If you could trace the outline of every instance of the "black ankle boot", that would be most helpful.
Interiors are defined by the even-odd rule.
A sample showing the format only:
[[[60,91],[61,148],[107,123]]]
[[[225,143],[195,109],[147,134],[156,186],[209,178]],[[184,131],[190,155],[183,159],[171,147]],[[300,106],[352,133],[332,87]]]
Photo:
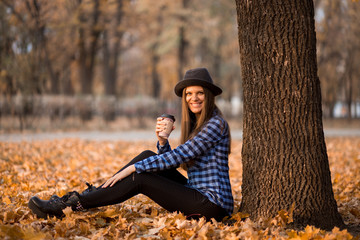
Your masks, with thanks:
[[[60,198],[58,195],[55,194],[51,196],[49,200],[54,200]]]
[[[70,192],[60,198],[61,197],[58,197],[52,196],[50,200],[46,201],[47,200],[42,200],[36,196],[31,198],[28,204],[28,206],[37,217],[46,219],[48,216],[53,217],[51,216],[56,216],[57,218],[61,218],[65,216],[65,215],[62,210],[66,208],[67,207],[71,207],[73,211],[79,211],[83,210],[83,208],[80,201],[79,194],[78,192]]]

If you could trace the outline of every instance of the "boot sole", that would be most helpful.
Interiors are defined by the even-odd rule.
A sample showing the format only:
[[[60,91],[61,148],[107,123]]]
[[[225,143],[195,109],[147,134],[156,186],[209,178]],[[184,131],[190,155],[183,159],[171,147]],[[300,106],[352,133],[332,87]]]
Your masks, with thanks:
[[[30,202],[29,200],[28,206],[37,217],[40,218],[47,219],[49,215],[50,216],[52,216],[46,213],[41,211],[40,209],[33,200],[34,199],[30,199]]]

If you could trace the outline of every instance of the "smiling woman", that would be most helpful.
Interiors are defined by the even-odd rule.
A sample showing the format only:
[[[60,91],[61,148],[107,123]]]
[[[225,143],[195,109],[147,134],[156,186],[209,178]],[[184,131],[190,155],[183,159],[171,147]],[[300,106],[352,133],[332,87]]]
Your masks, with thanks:
[[[42,200],[36,196],[31,198],[29,202],[29,207],[38,217],[45,218],[49,216],[63,217],[63,209],[70,207],[76,211],[97,207],[120,203],[140,193],[145,195],[167,210],[173,212],[177,211],[183,213],[189,218],[205,217],[208,221],[213,218],[219,221],[233,213],[233,199],[229,176],[228,156],[230,152],[230,132],[229,127],[215,103],[215,96],[221,94],[222,90],[214,84],[208,71],[204,68],[197,68],[187,71],[184,78],[175,87],[175,94],[182,98],[181,145],[172,150],[167,139],[159,135],[165,126],[162,117],[157,119],[156,130],[158,154],[150,151],[144,151],[136,157],[98,188],[89,184],[89,188],[81,193],[71,192],[62,197],[54,196],[48,201]],[[187,171],[188,178],[184,177],[176,168],[183,165]]]
[[[205,97],[204,96],[204,92],[203,87],[199,86],[190,86],[184,89],[185,93],[185,100],[191,112],[193,112],[197,118],[199,117],[202,110]]]

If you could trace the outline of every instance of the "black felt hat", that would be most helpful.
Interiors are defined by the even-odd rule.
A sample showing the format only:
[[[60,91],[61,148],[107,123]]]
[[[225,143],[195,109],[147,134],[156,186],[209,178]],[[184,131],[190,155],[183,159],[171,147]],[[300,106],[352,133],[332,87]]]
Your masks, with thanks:
[[[176,84],[175,88],[174,90],[177,96],[182,97],[182,93],[183,89],[189,86],[200,86],[205,87],[208,89],[216,96],[222,93],[222,89],[217,86],[214,84],[209,72],[206,68],[194,68],[196,69],[191,69],[186,72],[184,78]]]

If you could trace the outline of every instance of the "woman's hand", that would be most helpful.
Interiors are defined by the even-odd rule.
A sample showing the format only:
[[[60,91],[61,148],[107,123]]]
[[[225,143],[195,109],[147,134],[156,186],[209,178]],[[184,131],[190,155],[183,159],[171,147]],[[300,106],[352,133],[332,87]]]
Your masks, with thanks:
[[[166,124],[163,120],[164,118],[162,117],[158,117],[160,118],[157,118],[156,130],[155,130],[157,138],[158,138],[159,142],[159,144],[163,146],[164,145],[167,143],[167,139],[160,136],[159,135],[160,132],[166,129]],[[174,125],[172,130],[176,129]]]
[[[132,173],[136,170],[134,165],[131,165],[126,168],[113,176],[109,179],[103,184],[102,188],[107,188],[108,186],[112,187],[116,182],[120,181],[131,174]]]

